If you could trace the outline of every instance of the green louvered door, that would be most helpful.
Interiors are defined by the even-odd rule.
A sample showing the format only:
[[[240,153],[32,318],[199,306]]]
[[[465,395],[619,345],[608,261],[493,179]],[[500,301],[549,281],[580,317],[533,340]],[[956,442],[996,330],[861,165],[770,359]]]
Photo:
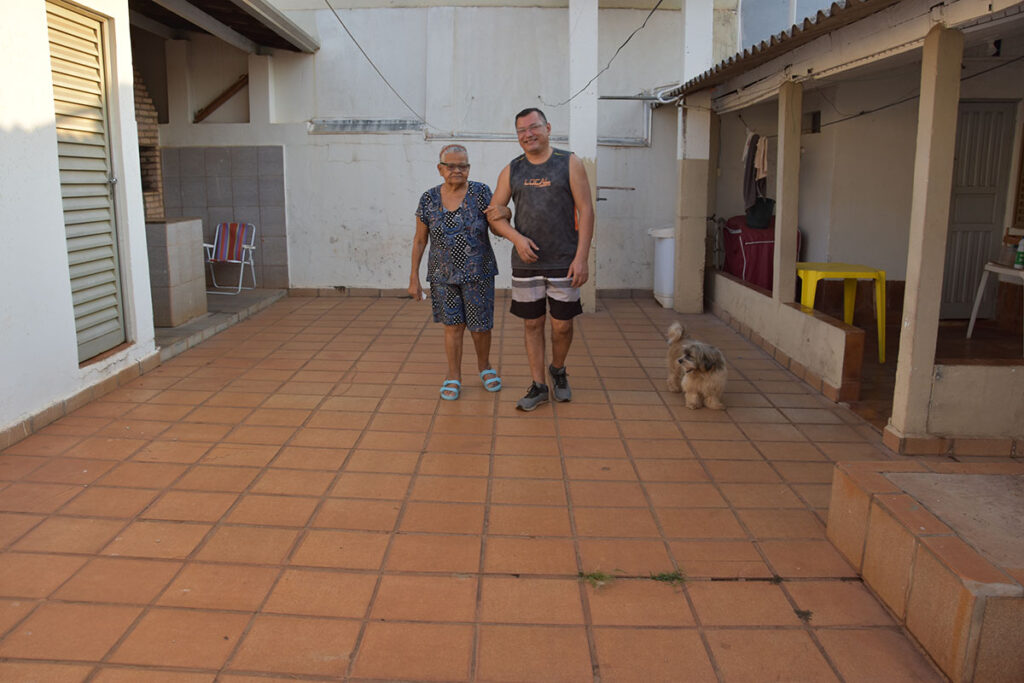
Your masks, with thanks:
[[[122,343],[125,338],[113,191],[114,181],[108,142],[104,41],[104,26],[101,21],[62,4],[46,2],[58,143],[60,177],[79,361],[89,359]]]

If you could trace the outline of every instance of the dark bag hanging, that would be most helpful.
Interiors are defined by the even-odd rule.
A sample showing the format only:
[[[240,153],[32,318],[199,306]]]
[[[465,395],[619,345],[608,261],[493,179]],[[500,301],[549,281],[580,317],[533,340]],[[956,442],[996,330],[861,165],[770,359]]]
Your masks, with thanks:
[[[746,218],[747,226],[751,228],[762,229],[770,228],[774,212],[775,200],[765,197],[756,197],[755,204],[746,210]]]

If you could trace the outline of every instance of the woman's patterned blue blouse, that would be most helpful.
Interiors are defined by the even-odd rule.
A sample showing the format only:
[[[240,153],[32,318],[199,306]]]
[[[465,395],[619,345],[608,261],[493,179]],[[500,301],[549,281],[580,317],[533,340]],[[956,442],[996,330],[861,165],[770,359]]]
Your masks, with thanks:
[[[497,275],[498,271],[495,258],[489,237],[489,230],[484,210],[489,205],[492,195],[490,188],[482,183],[468,181],[468,188],[462,204],[456,211],[447,211],[442,203],[439,185],[423,193],[415,214],[429,229],[429,252],[427,274],[427,282],[450,283],[474,282]]]

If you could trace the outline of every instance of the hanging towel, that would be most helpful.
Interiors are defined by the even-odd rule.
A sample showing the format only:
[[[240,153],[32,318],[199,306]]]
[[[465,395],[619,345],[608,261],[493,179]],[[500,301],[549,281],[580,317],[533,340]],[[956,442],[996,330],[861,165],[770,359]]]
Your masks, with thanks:
[[[755,160],[754,163],[756,171],[756,181],[766,180],[768,169],[767,138],[761,137],[756,144]]]
[[[748,136],[744,158],[743,194],[744,202],[744,209],[748,209],[753,206],[758,196],[757,181],[755,162],[756,151],[760,138],[759,134],[753,133]]]

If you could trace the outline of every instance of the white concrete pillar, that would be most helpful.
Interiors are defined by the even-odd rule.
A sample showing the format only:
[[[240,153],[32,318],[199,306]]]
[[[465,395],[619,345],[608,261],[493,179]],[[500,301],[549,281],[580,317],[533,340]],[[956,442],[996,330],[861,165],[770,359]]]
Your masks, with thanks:
[[[785,303],[794,301],[796,273],[795,268],[797,250],[799,178],[802,111],[802,85],[786,82],[780,86],[778,106],[778,140],[776,182],[776,212],[772,294],[775,301]]]
[[[926,435],[937,334],[948,225],[963,51],[963,33],[937,25],[929,31],[923,47],[919,110],[903,314],[892,413],[887,431],[897,438]]]
[[[166,71],[168,104],[168,125],[173,128],[185,127],[192,124],[193,112],[189,79],[188,40],[166,40],[165,45]]]
[[[598,0],[569,0],[569,93],[574,95],[599,72],[598,57]],[[569,103],[569,147],[584,164],[590,182],[592,199],[596,211],[597,189],[597,117],[598,89],[596,80]],[[582,304],[585,312],[594,312],[596,308],[596,294],[598,277],[596,255],[599,238],[598,222],[595,215],[595,229],[588,260],[590,277],[581,292]]]
[[[676,311],[688,313],[703,313],[704,266],[706,246],[711,128],[710,91],[703,91],[686,97],[679,115],[677,127],[677,165],[679,185],[677,200],[673,307]],[[714,0],[682,0],[681,5],[683,24],[683,57],[681,66],[682,82],[686,82],[711,68],[713,60]]]
[[[251,124],[269,124],[275,121],[273,89],[273,63],[270,55],[249,54],[248,59],[248,73],[249,119]]]

